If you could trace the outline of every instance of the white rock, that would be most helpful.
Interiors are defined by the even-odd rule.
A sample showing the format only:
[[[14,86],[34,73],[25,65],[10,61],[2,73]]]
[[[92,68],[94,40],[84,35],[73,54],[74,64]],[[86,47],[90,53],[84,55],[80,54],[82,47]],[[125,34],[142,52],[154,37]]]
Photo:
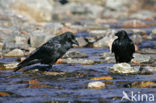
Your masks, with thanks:
[[[18,63],[16,62],[15,62],[8,64],[4,64],[5,69],[13,69],[17,67]]]
[[[17,57],[24,56],[24,52],[22,50],[18,49],[15,49],[11,51],[4,55],[4,56],[13,57]]]
[[[92,82],[88,83],[88,88],[94,89],[98,89],[105,88],[105,84],[104,83],[99,81],[94,81],[96,82]]]
[[[127,63],[117,63],[119,64],[114,64],[112,68],[111,66],[111,70],[110,68],[109,72],[116,73],[135,73],[139,72],[139,69],[137,68],[131,67],[131,65]]]
[[[132,62],[137,62],[142,63],[149,62],[151,58],[151,56],[147,55],[143,55],[138,53],[134,53],[133,55],[134,59],[132,59]]]

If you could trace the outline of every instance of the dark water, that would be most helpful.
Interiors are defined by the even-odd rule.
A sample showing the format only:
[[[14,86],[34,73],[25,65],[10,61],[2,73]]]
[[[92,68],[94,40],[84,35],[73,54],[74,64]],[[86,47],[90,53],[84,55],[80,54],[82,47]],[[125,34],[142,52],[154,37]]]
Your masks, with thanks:
[[[110,74],[107,70],[114,64],[108,64],[104,62],[105,63],[97,63],[93,65],[85,65],[77,64],[73,65],[65,64],[57,64],[53,66],[59,71],[62,71],[66,73],[62,75],[53,76],[51,75],[46,75],[41,72],[29,72],[31,71],[24,73],[20,72],[4,71],[0,71],[0,91],[3,92],[7,93],[11,96],[0,97],[0,103],[54,103],[54,101],[63,102],[68,102],[75,103],[79,102],[100,103],[98,102],[105,103],[118,103],[122,102],[121,99],[123,95],[123,91],[125,91],[129,96],[133,91],[138,97],[138,95],[143,94],[151,94],[155,95],[155,101],[156,99],[156,89],[154,88],[142,88],[130,87],[129,84],[136,81],[156,81],[156,75],[152,74],[153,75],[132,75]],[[101,76],[111,76],[114,78],[111,80],[99,80],[103,82],[109,81],[111,83],[106,84],[106,88],[100,89],[88,89],[87,86],[89,82],[93,81],[94,80],[89,80],[94,77],[99,77]],[[76,49],[76,50],[89,54],[89,58],[87,59],[95,59],[99,60],[100,56],[100,53],[107,52],[110,50],[106,49],[100,49],[87,48],[83,49]],[[8,58],[4,59],[1,59],[0,62],[11,62],[17,60],[14,58]],[[27,82],[31,80],[36,80],[38,81],[40,86],[36,85],[33,88],[33,84],[30,84]],[[123,100],[127,103],[129,101]]]

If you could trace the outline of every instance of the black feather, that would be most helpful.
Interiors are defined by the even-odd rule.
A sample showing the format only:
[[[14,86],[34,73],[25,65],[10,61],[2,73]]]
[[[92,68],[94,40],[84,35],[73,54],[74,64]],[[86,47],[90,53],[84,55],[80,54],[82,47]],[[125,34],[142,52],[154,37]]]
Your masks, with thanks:
[[[120,63],[125,62],[129,63],[133,57],[133,53],[135,52],[135,47],[133,42],[128,36],[127,32],[123,30],[122,30],[118,32],[114,35],[118,36],[118,38],[114,40],[113,44],[112,45],[112,53],[116,54],[115,55],[116,63]]]
[[[22,62],[18,64],[17,68],[15,68],[15,72],[21,68],[27,66],[37,63],[48,64],[48,65],[52,65],[60,58],[71,48],[74,47],[71,45],[76,44],[78,45],[78,42],[76,40],[74,35],[70,32],[65,32],[67,33],[64,33],[51,39],[40,47],[38,48],[33,52]]]

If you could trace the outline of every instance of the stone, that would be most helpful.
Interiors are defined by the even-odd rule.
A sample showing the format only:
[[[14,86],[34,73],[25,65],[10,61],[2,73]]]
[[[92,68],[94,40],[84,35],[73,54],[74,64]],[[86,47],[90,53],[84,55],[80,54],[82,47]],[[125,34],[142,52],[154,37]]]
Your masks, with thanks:
[[[131,38],[133,40],[134,44],[138,44],[137,45],[141,43],[142,43],[143,39],[141,35],[136,33],[137,34],[133,34]]]
[[[18,63],[17,62],[13,62],[9,64],[4,64],[5,69],[8,70],[12,70],[17,67]]]
[[[67,51],[63,57],[64,58],[87,58],[88,56],[88,54],[84,53],[74,50],[70,50],[68,51]]]
[[[45,33],[39,32],[32,32],[34,33],[30,34],[30,43],[31,47],[32,47],[36,48],[41,46],[43,44],[49,40],[53,37],[55,36],[53,35],[49,35]]]
[[[104,52],[103,54],[102,52],[100,59],[104,59],[107,63],[115,63],[116,62],[115,59],[114,53],[108,52]]]
[[[42,74],[53,76],[64,75],[66,73],[64,72],[48,72],[46,71]]]
[[[109,48],[111,51],[111,48],[112,44],[115,39],[116,38],[114,34],[116,32],[112,31],[108,32],[110,31],[106,32],[106,33],[104,37],[93,44],[93,47],[98,48]]]
[[[156,49],[144,48],[139,51],[138,52],[142,54],[156,54]]]
[[[156,82],[150,81],[137,81],[135,82],[134,82],[130,85],[133,87],[146,88],[155,88],[156,86]]]
[[[153,37],[156,37],[156,29],[152,29],[152,31],[150,35]]]
[[[140,69],[142,70],[139,72],[144,73],[152,73],[156,72],[156,67],[148,66],[149,65],[145,66],[142,66]]]
[[[59,61],[57,61],[57,64],[76,64],[89,65],[93,65],[94,63],[94,61],[93,60],[85,59],[76,59],[68,58],[66,59],[59,59]]]
[[[19,57],[24,56],[24,52],[22,50],[18,49],[13,49],[13,50],[5,54],[4,55],[4,56],[11,57]]]
[[[139,20],[127,20],[129,21],[125,21],[122,25],[123,28],[147,28],[149,26],[143,22]]]
[[[150,62],[151,56],[147,55],[143,55],[138,53],[134,53],[133,55],[134,59],[133,57],[132,62],[142,63],[146,63]]]
[[[100,81],[94,81],[96,82],[92,82],[88,83],[88,88],[91,89],[99,89],[106,88],[105,83],[104,83]]]
[[[130,74],[138,73],[139,72],[139,68],[137,68],[131,67],[131,65],[127,63],[117,63],[119,64],[114,64],[113,67],[112,66],[109,70],[109,72],[113,73],[117,73]]]
[[[83,47],[87,45],[88,44],[84,38],[82,37],[77,37],[76,40],[78,41],[79,45],[79,47]]]

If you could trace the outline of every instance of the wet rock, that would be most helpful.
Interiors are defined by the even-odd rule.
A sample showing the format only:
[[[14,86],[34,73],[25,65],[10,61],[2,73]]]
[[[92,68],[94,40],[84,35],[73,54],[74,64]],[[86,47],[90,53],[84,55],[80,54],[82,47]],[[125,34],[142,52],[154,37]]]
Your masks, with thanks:
[[[123,28],[147,28],[149,26],[143,22],[139,20],[127,20],[129,21],[125,21],[122,25]]]
[[[30,41],[31,47],[35,47],[35,48],[40,46],[46,42],[53,37],[54,37],[54,35],[50,35],[43,33],[39,32],[35,32],[31,34],[30,35]]]
[[[151,73],[156,72],[156,67],[148,66],[144,66],[140,67],[140,69],[141,71],[139,72],[144,73]]]
[[[138,81],[131,84],[132,87],[147,88],[156,88],[156,82],[150,81]]]
[[[141,43],[143,40],[142,36],[139,34],[136,33],[132,35],[131,39],[133,40],[134,44],[138,44],[137,45]]]
[[[96,77],[89,79],[92,80],[109,80],[114,78],[110,76],[103,76],[101,77]]]
[[[85,59],[76,59],[68,58],[66,59],[59,59],[59,62],[56,63],[61,64],[61,63],[66,64],[76,64],[89,65],[93,65],[94,63],[94,61],[93,60]]]
[[[151,34],[149,34],[153,37],[156,37],[156,29],[153,29]]]
[[[100,89],[105,88],[105,84],[104,83],[99,81],[94,81],[96,82],[92,82],[88,83],[88,88],[91,89]]]
[[[126,63],[117,63],[119,64],[114,64],[113,67],[110,68],[109,72],[114,73],[121,73],[126,74],[124,73],[128,74],[132,74],[130,73],[134,74],[132,73],[138,73],[139,72],[139,68],[131,67],[131,65]]]
[[[133,57],[132,62],[136,62],[141,64],[142,63],[146,63],[150,62],[151,56],[147,55],[143,55],[138,53],[134,53],[133,55],[134,59]]]
[[[156,54],[156,49],[146,48],[144,48],[139,51],[138,52],[142,54]]]
[[[42,74],[54,76],[60,75],[64,75],[66,73],[64,72],[48,72],[46,71]]]
[[[18,49],[15,49],[5,54],[4,55],[4,56],[11,57],[19,57],[24,56],[24,52],[22,50]]]
[[[63,57],[64,58],[87,58],[88,56],[89,55],[75,50],[71,50],[67,52]]]
[[[84,38],[82,37],[77,37],[76,39],[78,42],[80,47],[83,47],[87,45],[88,44]]]
[[[105,47],[109,48],[108,47],[111,49],[112,44],[116,37],[114,35],[115,32],[113,31],[109,32],[107,32],[104,37],[93,44],[94,47],[97,48],[107,48]]]
[[[104,52],[106,53],[102,53],[100,59],[104,59],[107,63],[115,63],[116,62],[115,59],[114,53],[108,52]]]
[[[5,38],[3,41],[3,45],[2,49],[3,53],[9,52],[10,51],[16,48],[24,50],[28,50],[29,45],[28,44],[28,37],[30,36],[26,35],[21,35],[19,31],[18,30],[14,30],[13,28],[12,33],[13,34],[4,36]]]
[[[1,92],[0,90],[0,97],[9,96],[10,96],[10,94],[6,92]]]
[[[17,67],[18,63],[17,62],[13,62],[9,64],[4,64],[5,69],[8,70],[12,70]]]

